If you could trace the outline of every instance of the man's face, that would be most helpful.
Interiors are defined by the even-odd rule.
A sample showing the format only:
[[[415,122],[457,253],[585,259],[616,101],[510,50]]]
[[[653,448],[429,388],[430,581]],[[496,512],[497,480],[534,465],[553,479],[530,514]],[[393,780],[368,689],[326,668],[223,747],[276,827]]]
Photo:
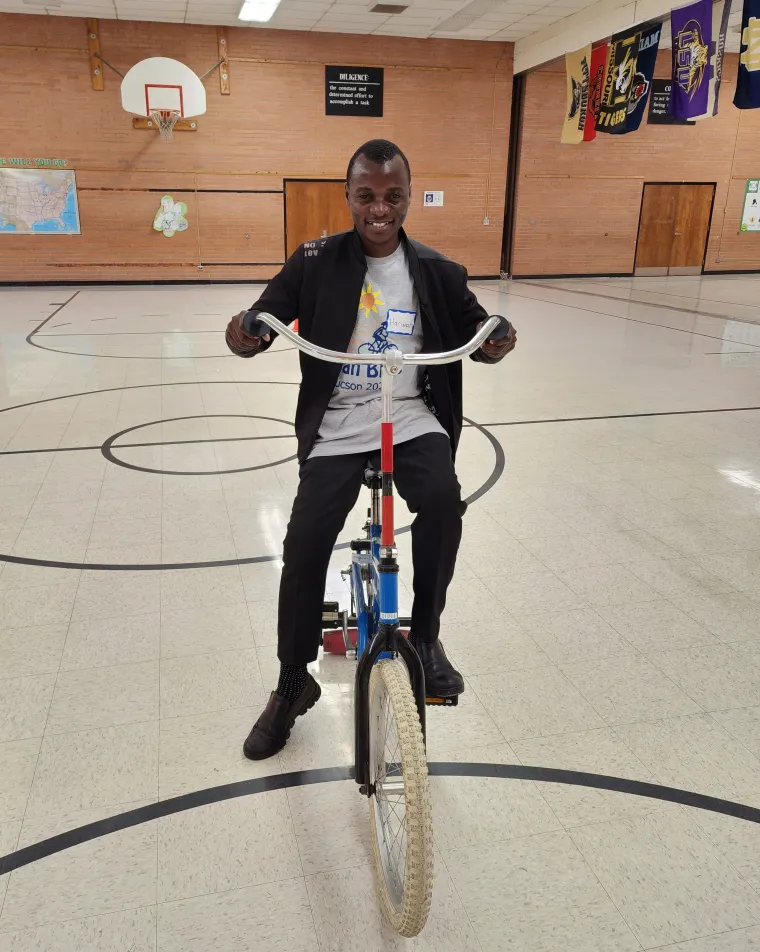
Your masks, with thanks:
[[[346,196],[353,222],[361,237],[365,252],[371,257],[382,257],[392,254],[399,245],[398,233],[407,215],[411,191],[411,186],[405,164],[399,155],[390,162],[382,165],[370,161],[361,155],[356,162],[346,186]]]

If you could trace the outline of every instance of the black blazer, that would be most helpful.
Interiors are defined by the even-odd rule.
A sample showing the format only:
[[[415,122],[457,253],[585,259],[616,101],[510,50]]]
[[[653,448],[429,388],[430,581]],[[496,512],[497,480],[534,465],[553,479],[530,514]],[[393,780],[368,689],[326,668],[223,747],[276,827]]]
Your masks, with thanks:
[[[309,341],[333,350],[346,352],[355,327],[360,297],[366,273],[366,259],[358,232],[351,231],[301,245],[268,285],[252,310],[270,313],[284,323],[299,321],[299,334]],[[489,317],[468,288],[466,270],[439,253],[409,238],[401,231],[412,277],[418,296],[424,337],[423,352],[449,351],[463,345],[474,336],[478,324]],[[307,458],[313,446],[340,372],[340,366],[300,354],[302,376],[295,421],[299,461]],[[426,368],[425,398],[449,436],[455,454],[462,427],[462,366],[459,362]],[[498,362],[477,350],[471,359],[487,363]],[[261,350],[268,348],[275,338],[274,334]]]

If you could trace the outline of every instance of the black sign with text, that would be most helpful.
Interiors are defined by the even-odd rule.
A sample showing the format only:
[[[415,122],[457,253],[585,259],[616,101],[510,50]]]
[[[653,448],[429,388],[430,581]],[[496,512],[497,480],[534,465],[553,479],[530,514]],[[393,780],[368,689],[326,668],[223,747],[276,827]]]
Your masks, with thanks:
[[[326,116],[356,116],[383,117],[383,92],[384,72],[383,68],[332,66],[325,66]]]
[[[650,124],[695,125],[695,121],[675,118],[669,114],[669,102],[671,93],[672,79],[653,79],[651,85],[647,122]]]

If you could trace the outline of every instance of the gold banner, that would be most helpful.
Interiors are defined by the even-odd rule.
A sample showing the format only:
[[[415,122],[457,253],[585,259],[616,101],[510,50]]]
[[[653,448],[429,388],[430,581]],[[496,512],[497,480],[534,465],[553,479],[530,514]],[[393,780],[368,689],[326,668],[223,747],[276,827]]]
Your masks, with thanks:
[[[561,136],[561,142],[567,144],[577,144],[582,143],[588,105],[590,63],[591,59],[592,47],[589,45],[579,50],[565,54],[567,92],[566,113]]]

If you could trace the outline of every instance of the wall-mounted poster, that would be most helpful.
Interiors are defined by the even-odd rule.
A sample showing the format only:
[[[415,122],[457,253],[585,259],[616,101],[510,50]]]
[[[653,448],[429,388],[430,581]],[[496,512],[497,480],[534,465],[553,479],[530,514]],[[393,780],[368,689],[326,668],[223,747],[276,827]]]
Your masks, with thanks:
[[[653,79],[651,85],[647,120],[648,124],[687,125],[696,125],[696,121],[692,120],[677,118],[670,113],[670,105],[672,86],[672,79]]]
[[[760,231],[760,179],[748,179],[746,182],[745,197],[740,228],[740,232]]]
[[[183,202],[175,202],[172,196],[167,194],[162,197],[160,206],[155,216],[153,226],[154,230],[161,232],[167,237],[173,237],[176,232],[187,230],[188,223],[185,217],[187,210],[187,205]]]
[[[59,169],[53,170],[37,168],[33,169],[0,167],[0,234],[21,235],[43,234],[76,235],[81,234],[77,199],[75,171]]]
[[[326,116],[350,116],[383,117],[384,68],[362,67],[325,66]]]

